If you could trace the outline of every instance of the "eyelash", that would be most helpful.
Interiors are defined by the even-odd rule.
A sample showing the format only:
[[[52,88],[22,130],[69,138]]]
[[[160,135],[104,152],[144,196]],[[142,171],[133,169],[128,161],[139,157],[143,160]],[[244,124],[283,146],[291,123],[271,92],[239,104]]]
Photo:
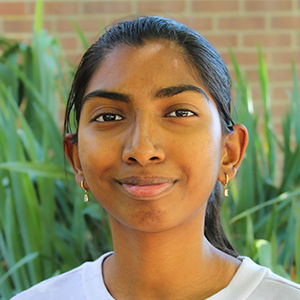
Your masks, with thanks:
[[[172,111],[173,112],[167,114],[166,116],[169,117],[179,117],[184,118],[188,117],[197,116],[197,114],[190,110],[186,109],[179,109]],[[181,114],[183,115],[178,115]],[[173,114],[175,115],[172,115]]]
[[[120,121],[124,119],[123,117],[117,114],[113,113],[105,113],[96,117],[95,120],[96,121],[100,123],[111,122],[115,122]],[[197,116],[197,114],[187,109],[177,109],[165,115],[166,117],[177,118],[175,117],[184,118],[195,116]],[[105,116],[106,117],[111,118],[105,120]],[[110,119],[113,117],[115,119]],[[98,119],[102,118],[102,120],[100,120]],[[119,119],[116,119],[117,118]]]
[[[117,114],[113,113],[105,113],[103,114],[102,114],[96,117],[95,120],[96,121],[100,123],[110,122],[114,122],[123,120],[124,118],[121,116]],[[112,119],[108,120],[103,119],[106,117],[113,117],[116,119],[110,120]],[[116,120],[117,117],[118,117],[120,118]],[[101,118],[104,120],[99,120]]]

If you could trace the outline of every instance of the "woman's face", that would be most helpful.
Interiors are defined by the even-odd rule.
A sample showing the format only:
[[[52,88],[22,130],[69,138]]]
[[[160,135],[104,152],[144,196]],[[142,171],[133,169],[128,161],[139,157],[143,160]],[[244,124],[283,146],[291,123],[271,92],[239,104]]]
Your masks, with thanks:
[[[123,45],[116,48],[108,55],[95,73],[85,93],[85,101],[81,113],[78,133],[79,139],[75,151],[75,168],[78,172],[77,181],[82,177],[97,200],[108,212],[111,218],[124,226],[141,231],[155,232],[173,228],[197,215],[204,219],[205,205],[218,177],[223,178],[225,174],[219,169],[224,149],[219,115],[214,101],[185,62],[177,47],[173,43],[156,41],[147,43],[139,49]]]

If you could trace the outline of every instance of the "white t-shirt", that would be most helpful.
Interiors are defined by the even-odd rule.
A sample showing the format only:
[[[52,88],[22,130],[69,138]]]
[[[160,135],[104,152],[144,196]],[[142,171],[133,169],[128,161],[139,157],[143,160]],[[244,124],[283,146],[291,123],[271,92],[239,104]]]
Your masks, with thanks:
[[[97,260],[93,262],[88,262],[68,272],[44,281],[21,293],[12,298],[11,300],[115,300],[109,293],[104,283],[102,272],[102,265],[104,258],[111,254],[111,252],[103,255]],[[272,273],[270,269],[260,266],[247,257],[240,257],[242,262],[238,270],[228,286],[209,298],[209,300],[293,300],[300,299],[300,285],[292,282]]]

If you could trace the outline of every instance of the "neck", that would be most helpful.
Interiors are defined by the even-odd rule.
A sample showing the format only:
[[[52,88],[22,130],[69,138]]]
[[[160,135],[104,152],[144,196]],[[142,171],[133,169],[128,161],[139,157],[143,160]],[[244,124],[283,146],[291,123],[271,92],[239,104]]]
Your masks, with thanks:
[[[105,261],[104,268],[104,277],[109,290],[116,299],[120,299],[145,298],[146,294],[148,299],[204,299],[210,296],[226,286],[229,282],[236,270],[238,265],[236,260],[217,250],[206,240],[203,234],[203,227],[199,228],[199,220],[194,222],[188,222],[172,229],[161,232],[153,233],[148,233],[136,231],[123,226],[115,220],[111,220],[114,243],[114,255],[110,257]],[[227,272],[228,276],[224,276],[225,267]]]

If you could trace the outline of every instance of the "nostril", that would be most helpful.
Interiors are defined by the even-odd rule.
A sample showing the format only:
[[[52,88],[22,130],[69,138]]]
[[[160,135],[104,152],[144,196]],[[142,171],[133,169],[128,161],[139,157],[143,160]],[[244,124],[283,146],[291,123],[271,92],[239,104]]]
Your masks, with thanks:
[[[138,148],[140,149],[134,149],[138,147],[130,147],[132,148],[125,149],[123,150],[122,159],[125,163],[130,164],[135,164],[137,163],[144,166],[148,163],[158,163],[164,160],[165,156],[164,151],[161,149],[157,149],[153,146],[152,149],[144,149],[140,147]]]
[[[160,159],[157,157],[152,157],[149,159],[153,161],[154,160]]]
[[[128,160],[130,162],[138,162],[138,160],[137,159],[133,157],[129,157]],[[155,156],[153,157],[152,157],[148,160],[152,161],[159,160],[159,157]]]
[[[129,157],[128,160],[128,161],[132,162],[136,162],[138,161],[134,158],[133,157]]]

